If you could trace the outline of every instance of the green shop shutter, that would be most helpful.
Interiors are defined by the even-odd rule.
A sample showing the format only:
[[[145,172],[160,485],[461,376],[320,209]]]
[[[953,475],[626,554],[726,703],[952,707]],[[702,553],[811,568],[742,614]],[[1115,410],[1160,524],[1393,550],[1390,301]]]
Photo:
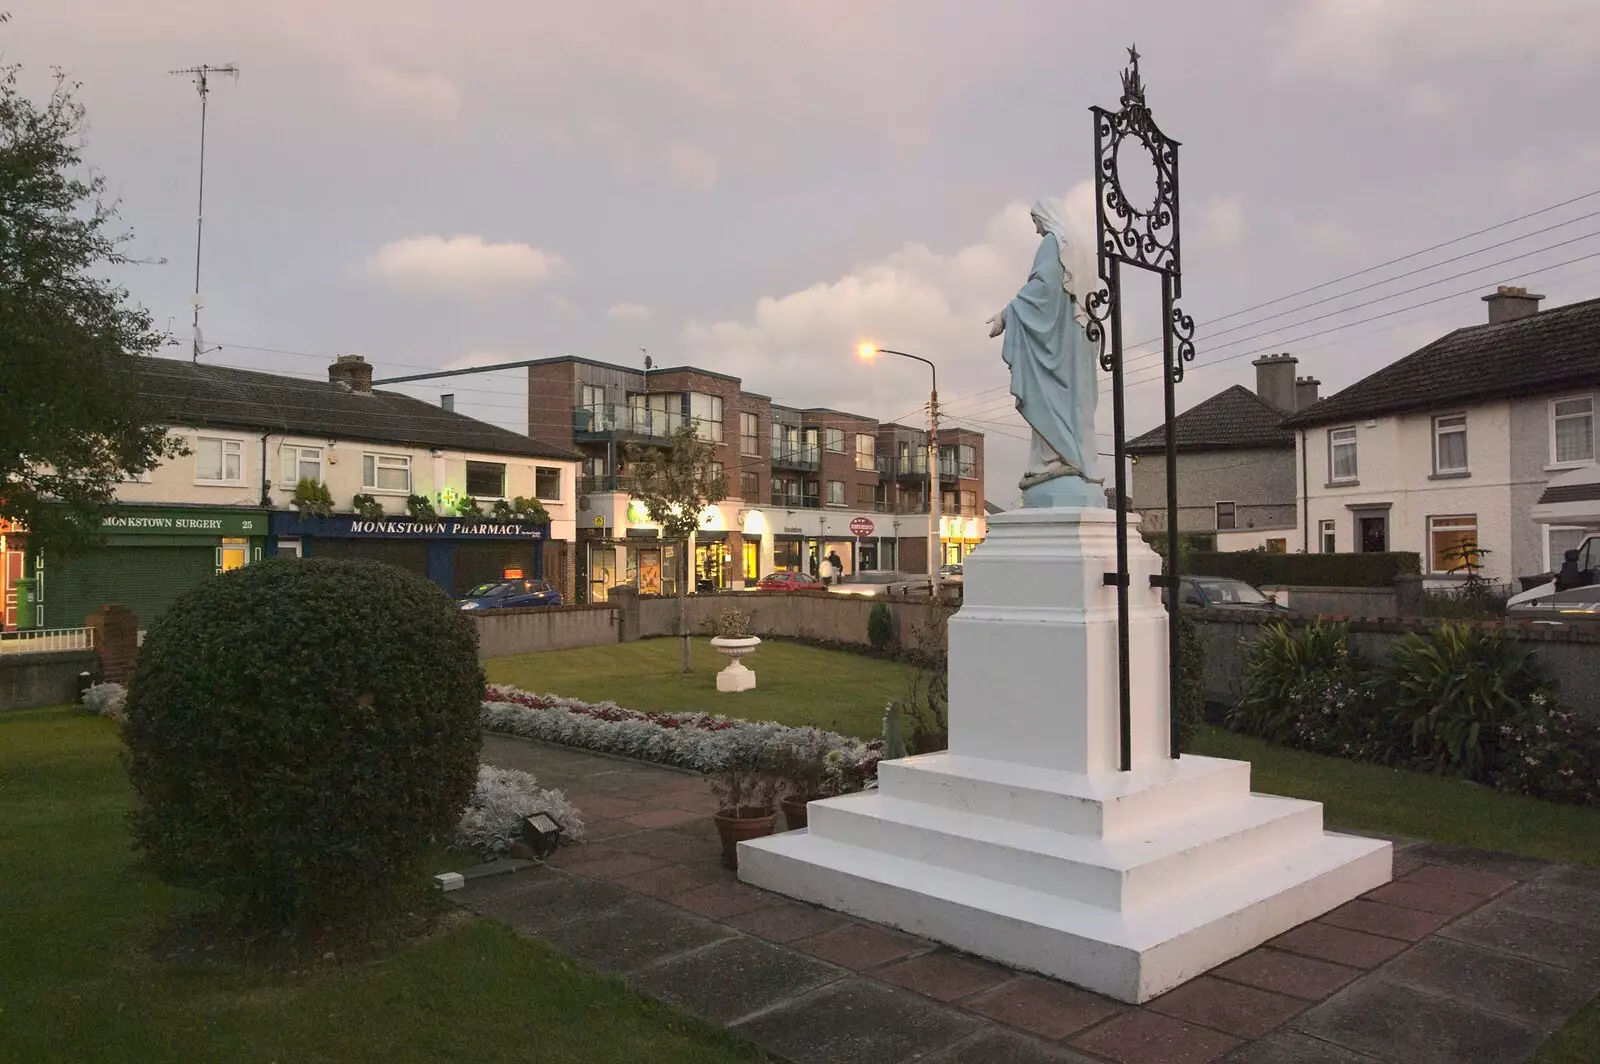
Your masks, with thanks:
[[[217,570],[216,547],[196,545],[150,546],[106,546],[74,556],[56,566],[46,560],[42,597],[44,626],[51,628],[82,627],[87,616],[106,604],[122,605],[137,615],[141,628],[148,628],[180,595],[212,577]]]

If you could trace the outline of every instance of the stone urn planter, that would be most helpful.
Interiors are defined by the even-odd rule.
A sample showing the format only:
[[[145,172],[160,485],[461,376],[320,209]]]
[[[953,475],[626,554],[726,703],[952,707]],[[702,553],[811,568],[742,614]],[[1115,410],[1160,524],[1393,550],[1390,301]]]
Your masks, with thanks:
[[[737,846],[739,842],[763,837],[773,834],[777,815],[771,808],[756,808],[724,809],[714,814],[713,818],[719,833],[722,849],[721,863],[726,869],[737,870],[738,863]]]
[[[717,674],[717,688],[719,692],[738,692],[756,688],[756,674],[739,660],[753,651],[761,644],[761,639],[755,636],[731,637],[718,636],[711,639],[711,646],[720,653],[731,659],[729,665]]]

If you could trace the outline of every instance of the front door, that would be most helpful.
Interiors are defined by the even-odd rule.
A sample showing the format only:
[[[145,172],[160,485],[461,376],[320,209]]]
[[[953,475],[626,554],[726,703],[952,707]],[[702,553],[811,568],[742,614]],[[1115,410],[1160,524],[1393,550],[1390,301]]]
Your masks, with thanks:
[[[1386,514],[1373,514],[1357,516],[1356,538],[1359,552],[1366,553],[1380,553],[1388,550],[1388,518]]]
[[[218,552],[218,572],[227,572],[244,566],[248,561],[249,543],[247,539],[234,539],[224,538]]]
[[[0,630],[12,630],[17,627],[18,589],[17,582],[22,578],[24,571],[24,552],[19,549],[8,549],[0,549]],[[5,537],[0,537],[2,543]]]
[[[589,551],[589,572],[590,602],[598,604],[607,601],[610,588],[616,585],[617,579],[616,565],[617,559],[617,549],[611,546],[591,545]]]
[[[742,544],[743,558],[742,562],[743,578],[747,585],[754,585],[760,578],[760,541],[746,539]]]

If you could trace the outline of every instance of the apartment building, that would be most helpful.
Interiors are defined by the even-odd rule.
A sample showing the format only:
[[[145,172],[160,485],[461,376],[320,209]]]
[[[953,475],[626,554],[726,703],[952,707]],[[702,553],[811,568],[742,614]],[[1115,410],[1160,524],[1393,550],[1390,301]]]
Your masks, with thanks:
[[[745,390],[741,378],[692,367],[643,370],[571,356],[528,362],[529,437],[582,455],[577,501],[579,597],[602,602],[614,585],[632,585],[647,593],[674,594],[678,545],[659,542],[659,532],[631,495],[625,456],[627,444],[662,444],[686,424],[710,444],[728,486],[728,499],[708,510],[690,547],[697,590],[739,589],[776,570],[809,570],[829,555],[837,555],[846,574],[868,571],[926,572],[930,540],[927,431],[839,410],[782,405],[763,394]],[[970,430],[941,432],[938,475],[942,514],[938,549],[943,562],[958,562],[987,532],[982,496],[983,436]]]

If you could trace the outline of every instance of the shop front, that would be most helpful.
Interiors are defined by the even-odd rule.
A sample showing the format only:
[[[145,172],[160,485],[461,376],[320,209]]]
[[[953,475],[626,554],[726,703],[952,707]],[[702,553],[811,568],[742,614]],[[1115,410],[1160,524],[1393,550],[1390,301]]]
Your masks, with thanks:
[[[26,573],[26,533],[22,526],[0,517],[0,631],[14,630],[18,628],[22,607],[23,578]]]
[[[941,565],[963,564],[966,557],[983,539],[986,533],[986,522],[976,518],[948,517],[941,518]]]
[[[60,628],[81,627],[86,617],[108,603],[124,606],[137,616],[142,627],[148,627],[179,595],[217,574],[260,560],[267,540],[268,519],[265,511],[252,509],[170,508],[121,506],[102,521],[103,541],[94,548],[57,560],[46,555],[41,557],[34,622],[37,627]]]
[[[545,547],[549,534],[549,524],[487,520],[386,518],[373,520],[353,515],[301,518],[297,513],[277,512],[270,515],[267,553],[280,556],[361,558],[391,564],[426,578],[457,598],[478,585],[507,579],[542,578],[545,574]]]

